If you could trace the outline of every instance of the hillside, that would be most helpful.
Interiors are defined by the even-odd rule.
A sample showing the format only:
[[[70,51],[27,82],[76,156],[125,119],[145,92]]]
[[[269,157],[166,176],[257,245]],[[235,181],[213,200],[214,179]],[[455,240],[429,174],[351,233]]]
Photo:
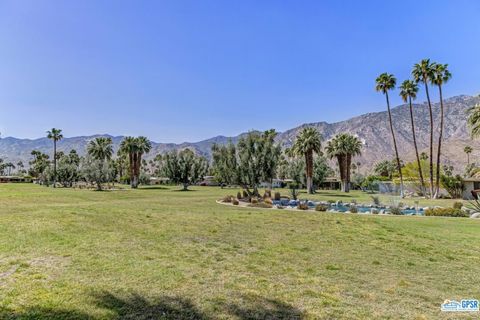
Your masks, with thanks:
[[[359,136],[365,143],[363,154],[355,160],[360,162],[362,171],[369,169],[378,161],[393,156],[393,149],[386,111],[366,114],[343,121],[335,123],[318,122],[305,124],[281,133],[277,136],[277,141],[286,147],[292,144],[298,131],[305,126],[314,126],[322,133],[324,140],[328,140],[337,133],[348,132]],[[480,98],[462,95],[450,98],[445,100],[445,121],[443,157],[445,163],[451,164],[461,171],[467,160],[462,148],[467,144],[472,145],[474,150],[470,158],[475,159],[480,149],[480,141],[473,141],[469,136],[466,124],[467,117],[466,112],[468,108],[480,102]],[[15,163],[22,160],[26,165],[31,158],[30,152],[34,149],[47,153],[51,152],[51,142],[47,138],[31,139],[19,139],[11,137],[0,139],[0,157]],[[408,105],[401,105],[392,109],[392,115],[395,122],[395,126],[401,159],[410,160],[414,157]],[[161,153],[175,149],[192,148],[195,152],[209,157],[211,147],[213,143],[225,144],[230,138],[235,143],[241,135],[234,137],[217,136],[213,138],[193,143],[187,142],[181,144],[152,142],[153,147],[147,159]],[[428,147],[429,135],[429,128],[428,105],[424,103],[414,105],[417,135],[420,150],[426,151]],[[58,150],[67,152],[71,149],[76,149],[80,154],[84,154],[88,141],[100,135],[73,137],[65,138],[58,143]],[[123,136],[111,136],[114,143],[114,149],[117,150]],[[435,123],[439,124],[439,104],[435,103],[434,108]]]

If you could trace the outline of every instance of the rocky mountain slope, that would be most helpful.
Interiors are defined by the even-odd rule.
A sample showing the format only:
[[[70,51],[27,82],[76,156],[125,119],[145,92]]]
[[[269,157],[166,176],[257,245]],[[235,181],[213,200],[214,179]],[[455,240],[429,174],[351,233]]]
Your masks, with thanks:
[[[383,159],[392,158],[394,154],[386,111],[366,114],[343,121],[335,123],[318,122],[305,124],[281,133],[277,136],[277,141],[287,148],[292,144],[299,130],[306,126],[314,126],[322,133],[324,140],[328,140],[336,134],[346,132],[357,135],[364,143],[363,154],[354,161],[361,163],[361,172],[369,169],[377,162]],[[472,146],[474,150],[470,158],[474,161],[480,153],[480,140],[471,140],[466,123],[468,108],[480,102],[480,97],[462,96],[457,96],[445,100],[445,119],[443,157],[445,163],[454,165],[458,170],[462,170],[466,163],[466,157],[463,151],[464,146],[468,144]],[[46,138],[32,139],[19,139],[11,137],[0,139],[0,157],[15,163],[22,160],[26,165],[31,158],[30,152],[34,149],[51,154],[52,142]],[[401,105],[392,109],[400,155],[404,161],[412,160],[414,155],[408,105]],[[235,137],[218,136],[210,139],[192,143],[185,143],[177,144],[152,142],[153,147],[147,159],[151,158],[157,154],[176,149],[190,148],[198,153],[209,157],[211,147],[213,143],[225,144],[230,139],[234,142],[238,141],[240,135]],[[429,131],[429,124],[428,105],[424,103],[414,105],[414,115],[416,122],[417,140],[422,151],[428,151]],[[99,135],[65,138],[58,143],[58,149],[67,152],[74,147],[80,154],[84,154],[89,141]],[[436,124],[439,124],[439,103],[435,103],[433,110]],[[119,136],[112,137],[116,151],[123,137]]]

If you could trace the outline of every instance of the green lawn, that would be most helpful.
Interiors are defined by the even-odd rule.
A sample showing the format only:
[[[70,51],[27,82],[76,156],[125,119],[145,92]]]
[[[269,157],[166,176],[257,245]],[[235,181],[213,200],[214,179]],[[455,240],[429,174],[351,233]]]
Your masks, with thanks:
[[[25,184],[2,184],[0,188],[0,319],[459,319],[478,318],[479,315],[447,315],[440,312],[440,304],[446,299],[480,298],[480,220],[464,218],[380,216],[238,208],[215,204],[217,198],[238,191],[198,186],[189,192],[181,192],[172,187],[102,192],[67,189],[55,189]],[[331,191],[314,196],[323,199],[337,199],[339,195]],[[369,196],[354,191],[350,196],[366,202]]]

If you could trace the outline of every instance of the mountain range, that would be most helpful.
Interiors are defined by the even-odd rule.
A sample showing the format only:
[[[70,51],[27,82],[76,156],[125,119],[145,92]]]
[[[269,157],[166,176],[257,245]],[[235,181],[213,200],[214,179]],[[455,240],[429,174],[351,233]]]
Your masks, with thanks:
[[[334,123],[321,122],[307,123],[283,132],[279,133],[276,139],[282,146],[287,147],[291,146],[299,130],[307,126],[312,126],[317,128],[325,141],[340,133],[346,132],[358,136],[364,144],[362,155],[354,160],[360,163],[360,171],[367,171],[378,161],[392,158],[394,154],[387,111],[364,114],[347,120]],[[466,164],[466,156],[462,149],[467,145],[473,146],[473,151],[470,157],[473,161],[480,153],[480,140],[471,140],[466,123],[468,109],[480,102],[480,96],[474,96],[459,95],[444,100],[445,116],[443,154],[443,163],[453,165],[457,171],[462,171]],[[35,149],[48,154],[52,153],[52,143],[48,138],[28,139],[21,139],[12,137],[0,138],[0,157],[6,161],[16,163],[21,160],[26,166],[31,159],[30,152]],[[414,160],[414,153],[409,110],[408,105],[404,104],[391,108],[400,156],[405,161]],[[235,143],[244,133],[237,136],[231,137],[219,136],[197,142],[186,142],[181,144],[152,142],[152,151],[144,158],[148,160],[157,154],[176,149],[190,148],[197,153],[210,158],[211,154],[211,147],[214,143],[225,144],[230,140]],[[428,104],[424,103],[414,104],[414,114],[418,144],[421,151],[428,151],[429,141],[429,122]],[[86,147],[89,141],[98,136],[111,136],[116,152],[123,136],[98,135],[69,137],[65,138],[58,142],[58,150],[66,152],[75,148],[81,155],[85,154]],[[435,146],[437,142],[440,103],[434,103],[433,107],[435,130]]]

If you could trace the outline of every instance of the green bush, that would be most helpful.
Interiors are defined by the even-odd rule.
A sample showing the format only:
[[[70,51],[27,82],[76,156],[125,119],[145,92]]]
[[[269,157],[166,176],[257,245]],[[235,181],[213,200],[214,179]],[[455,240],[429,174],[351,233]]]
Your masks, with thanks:
[[[392,206],[390,209],[390,213],[394,215],[402,215],[402,210],[400,206]]]
[[[275,192],[274,195],[274,200],[278,200],[277,201],[281,200],[281,196],[280,192]]]
[[[242,199],[242,195],[241,192],[237,192],[237,199]]]
[[[249,196],[246,190],[243,190],[243,198],[248,198]]]
[[[453,203],[453,208],[456,209],[461,209],[463,207],[463,203],[459,201],[457,201]]]
[[[468,213],[461,210],[462,209],[454,208],[430,208],[425,211],[425,215],[428,216],[435,216],[456,217],[468,217],[469,215]]]
[[[378,206],[378,205],[382,204],[381,203],[379,196],[371,196],[371,198],[373,202],[373,204]]]
[[[259,203],[257,198],[251,198],[250,201],[252,204],[256,204]]]
[[[315,208],[316,211],[320,211],[323,212],[327,211],[329,207],[327,205],[323,204],[317,204]]]
[[[261,208],[272,208],[272,205],[266,203],[260,202],[260,204],[257,200],[257,202],[253,202],[247,206],[250,206],[248,207]]]
[[[233,199],[232,200],[232,204],[235,205],[239,205],[239,200],[235,198]]]
[[[358,213],[358,208],[356,206],[352,205],[351,207],[350,205],[349,211],[352,213]]]

